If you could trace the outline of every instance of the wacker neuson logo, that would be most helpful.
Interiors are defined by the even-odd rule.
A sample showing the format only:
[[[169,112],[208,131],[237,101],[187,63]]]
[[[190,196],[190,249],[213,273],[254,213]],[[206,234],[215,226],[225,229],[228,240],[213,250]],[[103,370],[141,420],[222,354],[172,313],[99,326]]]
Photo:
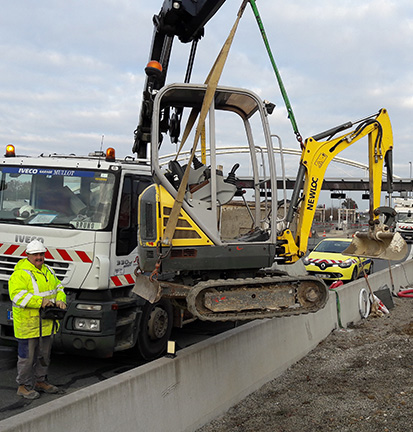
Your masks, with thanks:
[[[313,210],[315,202],[317,189],[319,179],[313,177],[312,180],[308,198],[307,203],[307,210]]]

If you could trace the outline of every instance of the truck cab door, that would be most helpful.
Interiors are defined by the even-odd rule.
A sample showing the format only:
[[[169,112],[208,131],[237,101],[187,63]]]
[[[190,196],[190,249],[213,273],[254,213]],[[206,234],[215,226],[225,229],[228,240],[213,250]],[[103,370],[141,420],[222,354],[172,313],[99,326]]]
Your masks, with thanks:
[[[116,256],[122,256],[130,254],[137,246],[138,216],[138,201],[140,193],[148,186],[152,183],[151,178],[127,174],[124,178],[120,201],[117,224],[116,251]]]

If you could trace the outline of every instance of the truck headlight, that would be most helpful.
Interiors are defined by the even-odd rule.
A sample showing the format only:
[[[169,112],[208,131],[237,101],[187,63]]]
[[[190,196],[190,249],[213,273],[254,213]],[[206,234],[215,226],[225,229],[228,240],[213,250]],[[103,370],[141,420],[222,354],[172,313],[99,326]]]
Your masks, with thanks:
[[[82,310],[96,311],[100,311],[102,309],[102,305],[90,304],[77,304],[76,307],[77,309]]]
[[[310,262],[309,258],[307,257],[306,256],[303,260],[303,264],[306,265],[308,265]]]
[[[100,319],[88,318],[74,318],[73,325],[75,330],[91,331],[95,332],[99,332],[100,330]]]

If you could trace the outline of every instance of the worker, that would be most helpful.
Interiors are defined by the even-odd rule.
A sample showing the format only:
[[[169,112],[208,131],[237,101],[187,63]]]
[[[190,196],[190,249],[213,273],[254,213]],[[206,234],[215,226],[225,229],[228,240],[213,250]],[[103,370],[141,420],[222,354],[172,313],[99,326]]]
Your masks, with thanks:
[[[26,247],[27,258],[22,259],[17,263],[9,280],[9,294],[12,301],[14,334],[18,342],[17,381],[18,387],[17,394],[27,399],[35,399],[40,396],[39,392],[52,393],[57,393],[59,388],[47,382],[47,374],[50,361],[50,354],[52,342],[52,332],[57,331],[52,319],[40,319],[40,310],[52,306],[62,309],[66,309],[66,296],[62,285],[52,269],[44,263],[46,248],[40,240],[32,240]]]

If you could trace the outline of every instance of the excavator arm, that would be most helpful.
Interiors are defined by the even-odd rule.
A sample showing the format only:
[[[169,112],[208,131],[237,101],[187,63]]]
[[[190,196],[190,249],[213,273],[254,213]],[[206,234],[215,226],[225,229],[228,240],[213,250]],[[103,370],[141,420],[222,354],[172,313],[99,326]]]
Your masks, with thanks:
[[[287,216],[287,227],[278,238],[281,244],[281,251],[279,255],[285,257],[285,262],[293,263],[303,256],[307,250],[309,236],[326,169],[335,156],[362,138],[368,135],[369,173],[369,230],[367,234],[359,233],[347,252],[352,255],[369,256],[377,258],[398,259],[407,251],[407,247],[389,232],[389,219],[393,216],[394,210],[388,207],[380,207],[380,202],[382,187],[382,176],[384,165],[386,163],[388,192],[391,193],[392,177],[391,171],[393,142],[391,125],[387,110],[381,109],[379,113],[358,121],[358,127],[334,139],[330,138],[341,131],[352,127],[355,123],[349,122],[324,132],[307,139],[301,157],[296,184]],[[298,212],[298,219],[297,228],[294,234],[289,227]],[[381,214],[387,218],[383,224],[380,219]],[[302,196],[300,196],[301,188],[304,180]],[[327,140],[321,141],[328,136]]]

